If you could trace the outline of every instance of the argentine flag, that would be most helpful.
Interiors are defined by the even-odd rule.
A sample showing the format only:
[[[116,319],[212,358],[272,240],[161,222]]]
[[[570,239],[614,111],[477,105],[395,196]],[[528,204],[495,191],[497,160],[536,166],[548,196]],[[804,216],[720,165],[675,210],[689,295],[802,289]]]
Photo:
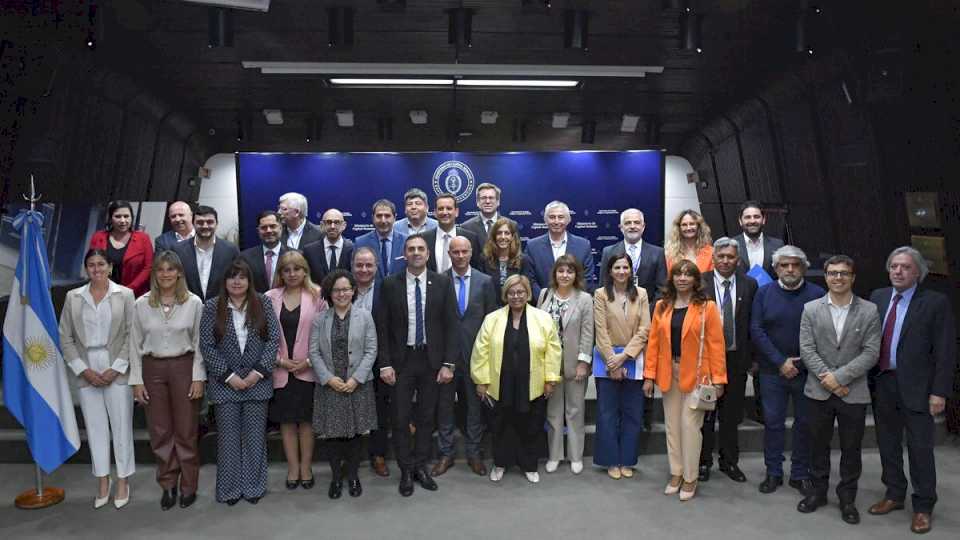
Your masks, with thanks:
[[[22,210],[12,223],[21,236],[20,253],[3,328],[3,398],[6,406],[24,427],[29,447],[36,463],[49,474],[79,450],[80,442],[74,409],[59,345],[58,327],[50,293],[50,282],[45,242],[42,233],[43,216],[40,212]]]

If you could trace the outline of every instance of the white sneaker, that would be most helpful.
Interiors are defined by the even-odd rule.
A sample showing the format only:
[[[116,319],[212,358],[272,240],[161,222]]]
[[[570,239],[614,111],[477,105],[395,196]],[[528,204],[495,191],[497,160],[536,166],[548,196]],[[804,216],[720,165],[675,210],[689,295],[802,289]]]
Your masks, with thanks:
[[[498,467],[494,466],[491,471],[489,477],[491,481],[496,482],[500,482],[505,472],[505,467]]]
[[[559,464],[559,461],[549,460],[548,460],[545,465],[545,470],[547,473],[551,473],[555,472],[558,468]]]
[[[583,462],[581,461],[573,461],[575,462],[571,462],[570,466],[572,474],[580,474],[583,470]]]
[[[540,479],[539,474],[538,472],[525,472],[525,475],[528,481],[532,483],[538,483]]]

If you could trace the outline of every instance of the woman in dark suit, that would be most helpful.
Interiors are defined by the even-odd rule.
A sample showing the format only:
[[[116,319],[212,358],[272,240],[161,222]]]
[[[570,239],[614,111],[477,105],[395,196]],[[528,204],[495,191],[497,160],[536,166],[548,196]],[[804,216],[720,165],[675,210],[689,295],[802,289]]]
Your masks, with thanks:
[[[479,270],[491,276],[501,292],[508,277],[517,274],[521,274],[530,278],[533,274],[531,259],[521,251],[521,243],[517,227],[515,222],[506,218],[500,218],[491,226],[487,240],[484,246]],[[502,306],[506,304],[502,301],[502,295],[498,294]]]
[[[137,298],[149,291],[151,269],[153,258],[153,247],[151,239],[146,233],[133,230],[133,211],[131,203],[120,200],[110,202],[107,209],[107,217],[105,230],[98,231],[91,237],[89,248],[104,250],[112,267],[111,280],[132,290]]]
[[[310,336],[310,358],[317,380],[314,407],[314,429],[318,437],[327,441],[332,477],[328,492],[330,499],[340,499],[344,475],[348,479],[350,497],[359,497],[363,492],[358,476],[362,436],[377,428],[377,418],[372,369],[377,355],[377,337],[372,314],[366,310],[352,305],[356,294],[356,281],[350,272],[339,269],[327,274],[323,281],[322,288],[324,298],[330,307],[315,318]]]
[[[232,506],[242,498],[255,505],[265,494],[267,485],[267,452],[265,435],[269,400],[273,392],[271,373],[276,360],[280,333],[271,305],[265,296],[256,293],[252,284],[252,271],[244,260],[237,258],[226,271],[219,295],[205,303],[200,326],[200,349],[207,367],[209,400],[214,406],[218,430],[216,499]]]

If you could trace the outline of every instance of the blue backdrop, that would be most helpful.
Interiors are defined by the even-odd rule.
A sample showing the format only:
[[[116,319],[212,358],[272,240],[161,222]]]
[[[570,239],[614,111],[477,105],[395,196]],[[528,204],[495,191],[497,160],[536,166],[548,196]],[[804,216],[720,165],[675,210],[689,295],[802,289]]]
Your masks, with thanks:
[[[304,194],[308,198],[310,220],[318,224],[325,209],[339,208],[349,221],[345,237],[353,238],[371,230],[371,204],[379,198],[391,199],[398,207],[398,219],[403,217],[403,193],[412,186],[427,191],[431,208],[434,194],[446,191],[454,192],[460,201],[460,223],[476,214],[475,187],[483,182],[491,182],[503,189],[500,212],[518,222],[521,236],[527,239],[546,233],[542,216],[544,205],[553,200],[562,200],[571,208],[572,220],[569,230],[590,240],[597,255],[605,246],[620,240],[619,211],[633,206],[643,211],[648,225],[644,239],[662,246],[664,211],[664,155],[659,150],[645,151],[603,152],[586,151],[478,153],[439,152],[411,153],[323,153],[303,154],[241,153],[237,155],[239,220],[242,247],[256,245],[255,216],[262,210],[276,207],[280,195],[291,190]]]

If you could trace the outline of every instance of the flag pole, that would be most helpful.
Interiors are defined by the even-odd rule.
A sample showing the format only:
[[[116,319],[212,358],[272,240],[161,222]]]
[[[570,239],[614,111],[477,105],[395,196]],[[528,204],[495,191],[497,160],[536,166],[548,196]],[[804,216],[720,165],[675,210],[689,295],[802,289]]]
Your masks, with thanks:
[[[66,495],[62,488],[52,487],[43,487],[43,473],[38,463],[35,460],[36,486],[34,490],[28,490],[23,492],[15,498],[15,507],[22,509],[41,509],[55,505],[63,501]],[[23,194],[23,198],[30,203],[30,211],[35,211],[36,203],[39,202],[41,196],[36,193],[34,177],[31,173],[30,180],[30,195]],[[20,299],[22,305],[27,305],[29,301],[26,284],[28,273],[24,267],[23,277],[24,281],[21,285],[21,292]],[[24,266],[30,258],[23,258]]]

